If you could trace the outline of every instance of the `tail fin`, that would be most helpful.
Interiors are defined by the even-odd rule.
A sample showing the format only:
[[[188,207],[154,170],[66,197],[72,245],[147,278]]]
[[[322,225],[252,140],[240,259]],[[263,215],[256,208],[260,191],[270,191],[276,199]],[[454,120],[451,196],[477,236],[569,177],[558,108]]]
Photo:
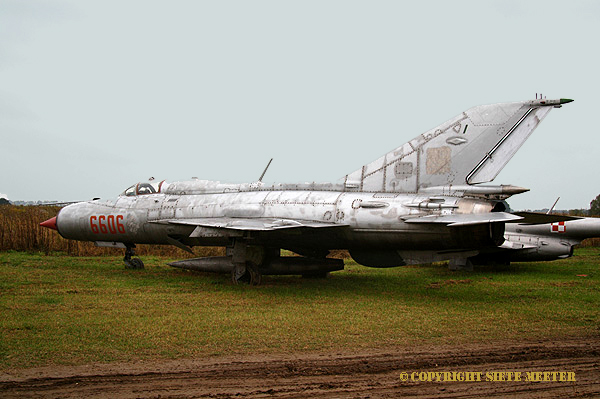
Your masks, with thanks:
[[[484,105],[471,108],[454,118],[406,143],[358,170],[345,176],[344,183],[347,188],[360,191],[415,192],[422,188],[438,186],[474,184],[492,181],[505,166],[551,109],[572,101],[567,99],[558,100],[536,100],[512,103]]]

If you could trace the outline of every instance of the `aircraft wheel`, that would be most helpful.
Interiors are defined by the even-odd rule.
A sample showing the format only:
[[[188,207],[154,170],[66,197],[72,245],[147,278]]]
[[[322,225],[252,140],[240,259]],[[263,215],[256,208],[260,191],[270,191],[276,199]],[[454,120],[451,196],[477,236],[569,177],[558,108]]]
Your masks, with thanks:
[[[250,274],[250,285],[256,286],[260,285],[262,278],[262,276],[258,268],[253,265],[249,265],[247,268]]]
[[[139,258],[132,258],[127,261],[125,261],[126,268],[129,269],[144,269],[144,265],[143,261]]]
[[[261,275],[257,268],[252,265],[248,263],[244,264],[240,263],[239,264],[235,264],[232,270],[232,280],[233,284],[239,284],[244,283],[255,286],[260,284],[261,280]]]
[[[236,285],[242,283],[249,281],[249,280],[246,275],[247,275],[246,265],[243,263],[234,263],[234,267],[232,269],[232,283]]]

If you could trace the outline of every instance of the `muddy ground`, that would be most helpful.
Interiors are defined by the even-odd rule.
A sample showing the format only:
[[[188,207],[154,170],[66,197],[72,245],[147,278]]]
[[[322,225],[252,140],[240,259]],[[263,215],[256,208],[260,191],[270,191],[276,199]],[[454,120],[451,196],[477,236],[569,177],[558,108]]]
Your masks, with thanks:
[[[462,345],[409,348],[383,348],[378,350],[319,354],[307,354],[240,356],[194,360],[161,361],[126,364],[95,364],[71,367],[47,367],[0,374],[0,397],[70,398],[89,397],[133,398],[271,398],[275,397],[294,398],[314,397],[337,398],[380,398],[395,397],[418,398],[487,398],[491,397],[514,398],[554,398],[558,397],[583,398],[600,397],[600,337],[587,338],[573,338],[560,341],[497,342]],[[526,381],[528,372],[569,372],[574,374],[555,374],[556,381]],[[476,381],[420,381],[419,379],[436,378],[434,372],[459,372],[451,379],[472,378]],[[508,379],[506,372],[522,372],[520,381],[495,381],[486,381],[492,372],[504,372],[493,377]],[[576,381],[558,381],[562,377],[568,380],[574,377]],[[545,378],[552,379],[553,375],[548,373]]]

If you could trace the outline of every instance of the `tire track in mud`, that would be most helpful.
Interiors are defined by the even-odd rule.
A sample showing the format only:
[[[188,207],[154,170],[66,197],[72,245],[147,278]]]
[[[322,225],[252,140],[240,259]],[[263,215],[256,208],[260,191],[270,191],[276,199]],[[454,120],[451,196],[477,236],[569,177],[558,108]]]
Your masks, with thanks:
[[[361,351],[355,354],[345,353],[241,356],[199,360],[162,361],[124,364],[98,364],[69,367],[50,367],[0,374],[0,398],[26,397],[47,398],[103,397],[124,398],[273,398],[303,398],[309,396],[367,398],[403,397],[416,398],[485,398],[492,397],[512,398],[600,397],[600,337],[546,341],[478,343],[463,345],[426,348],[393,348],[385,350]],[[481,381],[429,382],[401,380],[400,373],[432,372],[437,371],[475,372],[508,371],[566,371],[575,373],[576,382]]]

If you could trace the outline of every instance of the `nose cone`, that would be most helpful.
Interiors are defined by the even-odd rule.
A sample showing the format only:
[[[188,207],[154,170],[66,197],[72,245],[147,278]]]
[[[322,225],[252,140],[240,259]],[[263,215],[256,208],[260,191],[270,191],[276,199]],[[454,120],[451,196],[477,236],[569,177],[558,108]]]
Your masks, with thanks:
[[[47,220],[41,223],[40,222],[40,226],[48,228],[55,230],[57,230],[56,219],[58,218],[54,217],[52,218]]]

